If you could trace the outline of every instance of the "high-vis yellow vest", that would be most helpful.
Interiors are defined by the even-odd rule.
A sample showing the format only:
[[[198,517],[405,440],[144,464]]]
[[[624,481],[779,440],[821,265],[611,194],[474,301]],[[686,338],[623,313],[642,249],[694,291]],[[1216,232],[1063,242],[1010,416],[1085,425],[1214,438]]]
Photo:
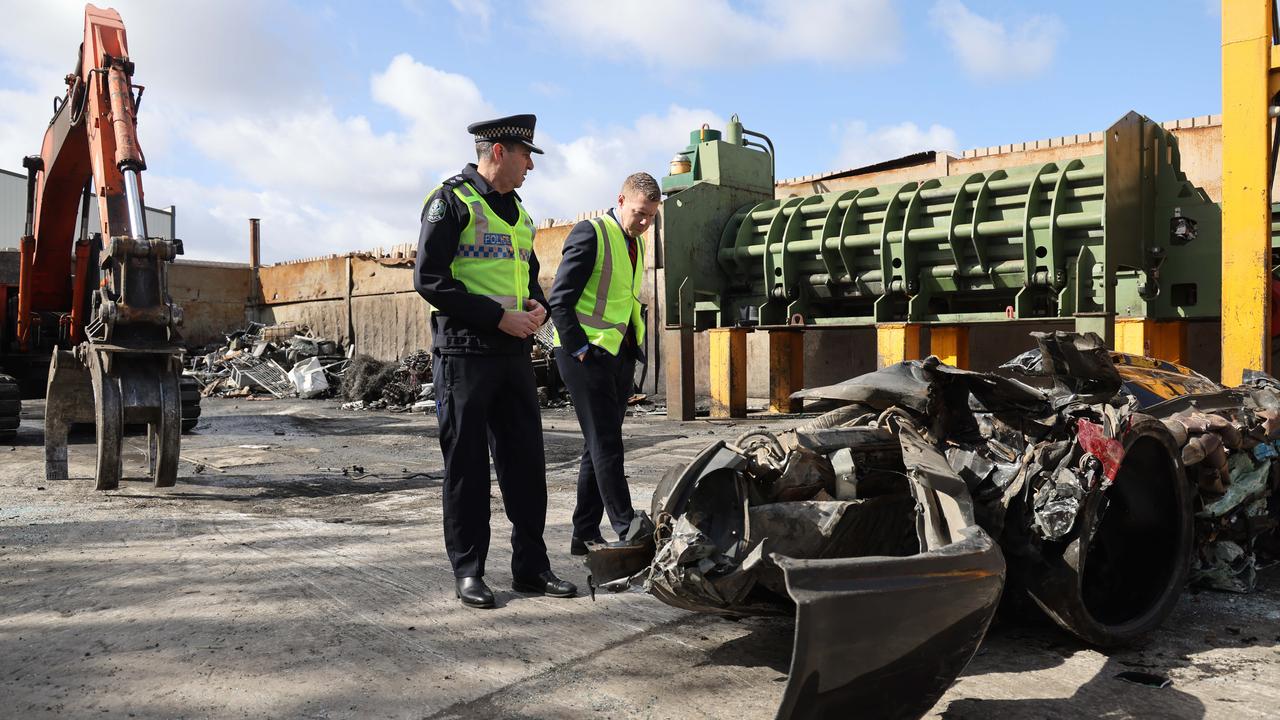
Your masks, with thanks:
[[[616,356],[629,324],[634,330],[637,344],[643,346],[645,335],[645,324],[639,296],[643,280],[645,249],[643,236],[637,238],[637,261],[632,269],[626,239],[618,222],[609,214],[591,220],[596,233],[597,249],[593,271],[575,307],[577,318],[590,342]]]
[[[453,277],[462,282],[470,293],[484,295],[494,300],[508,310],[523,310],[528,294],[530,269],[529,262],[533,249],[535,230],[532,220],[520,203],[516,202],[520,214],[515,225],[509,224],[490,208],[487,202],[469,183],[463,182],[451,187],[452,192],[469,207],[470,220],[460,234],[458,247],[450,267]]]

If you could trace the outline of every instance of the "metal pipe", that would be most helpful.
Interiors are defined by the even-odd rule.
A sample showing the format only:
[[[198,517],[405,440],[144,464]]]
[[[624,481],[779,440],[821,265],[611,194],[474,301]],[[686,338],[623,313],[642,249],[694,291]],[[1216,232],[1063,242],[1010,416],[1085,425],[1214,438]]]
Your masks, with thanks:
[[[1029,175],[993,180],[988,184],[992,192],[1002,192],[1008,190],[1026,190],[1036,176]],[[1067,171],[1067,181],[1080,184],[1103,179],[1103,170],[1100,168],[1088,167]],[[919,192],[924,200],[953,199],[957,188],[937,188]],[[1051,186],[1059,177],[1060,173],[1055,172],[1039,176],[1044,185]],[[982,188],[982,182],[974,182],[963,186],[968,193],[975,193]],[[899,193],[899,197],[904,200],[908,200],[917,192],[914,190],[906,190]],[[885,198],[881,196],[880,198],[866,198],[869,200]]]
[[[20,239],[19,248],[19,285],[16,330],[19,350],[25,352],[30,349],[31,310],[33,278],[33,258],[35,247],[35,239],[29,234]]]
[[[742,143],[742,147],[752,147],[757,148],[764,152],[770,158],[771,168],[771,175],[774,175],[773,166],[773,156],[763,144],[745,139]]]
[[[880,241],[880,232],[847,235],[842,239],[831,237],[820,239],[797,240],[787,244],[788,254],[818,252],[824,247],[829,249],[869,247],[877,247]],[[1054,225],[1061,230],[1093,229],[1102,227],[1102,213],[1081,212],[1077,213],[1065,213],[1058,216]],[[997,221],[986,221],[979,224],[978,233],[979,237],[995,237],[1020,235],[1025,227],[1022,219]],[[765,254],[764,243],[755,243],[744,247],[728,247],[721,250],[718,256],[726,262],[741,258],[758,258]],[[911,242],[941,242],[947,238],[947,228],[933,227],[921,227],[908,230],[907,239]],[[1030,229],[1041,230],[1050,227],[1050,219],[1048,215],[1031,218]],[[967,223],[955,225],[954,231],[957,237],[971,238],[972,226]],[[888,240],[895,242],[902,241],[902,230],[895,230],[888,233]],[[1280,222],[1273,227],[1280,232]]]
[[[87,241],[88,233],[88,220],[90,209],[91,188],[92,178],[84,184],[82,196],[80,224],[80,241],[83,242]]]
[[[130,169],[123,169],[122,175],[131,233],[134,239],[146,239],[145,219],[137,171]]]
[[[32,236],[34,225],[34,207],[37,172],[43,167],[43,159],[39,156],[28,156],[23,159],[23,164],[28,171],[25,227],[24,236]]]
[[[993,274],[1021,274],[1026,266],[1021,260],[1011,260],[994,264],[989,272],[984,272],[978,264],[966,264],[958,270],[954,264],[930,267],[930,275],[935,278],[943,279],[952,277],[954,273],[965,279],[984,279]],[[804,278],[814,287],[830,284],[839,286],[853,284],[855,280],[850,278],[847,274],[833,280],[827,273],[813,273]],[[856,282],[882,282],[883,276],[879,269],[872,269],[857,276]]]
[[[1009,260],[993,264],[988,271],[984,271],[979,264],[968,264],[958,269],[953,264],[934,266],[928,269],[933,278],[947,278],[955,274],[963,278],[983,278],[993,274],[1022,274],[1025,270],[1025,263],[1021,260]]]
[[[260,218],[249,218],[249,224],[250,236],[249,240],[250,260],[251,269],[260,267]]]
[[[127,169],[142,170],[146,168],[135,130],[135,109],[128,72],[119,65],[113,65],[108,72],[108,84],[111,113],[111,121],[116,144],[115,151],[115,163],[122,171]]]
[[[760,138],[767,144],[770,163],[771,181],[776,181],[776,154],[773,143],[769,137],[761,133],[743,128],[741,132],[743,136],[747,136]],[[748,145],[752,143],[744,143],[744,145]]]

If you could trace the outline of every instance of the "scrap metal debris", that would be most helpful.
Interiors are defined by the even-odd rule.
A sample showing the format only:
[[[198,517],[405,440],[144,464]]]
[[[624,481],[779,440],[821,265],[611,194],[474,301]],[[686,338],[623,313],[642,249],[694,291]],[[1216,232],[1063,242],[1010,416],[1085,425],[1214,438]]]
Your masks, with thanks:
[[[1010,609],[1036,608],[1086,642],[1105,646],[1129,641],[1153,629],[1168,615],[1187,582],[1241,592],[1251,590],[1262,538],[1276,528],[1275,494],[1280,465],[1280,382],[1261,373],[1250,373],[1241,387],[1227,389],[1180,365],[1111,352],[1095,334],[1033,333],[1038,346],[990,374],[948,367],[935,357],[905,362],[831,386],[804,390],[793,397],[836,406],[823,416],[785,433],[750,432],[731,445],[720,441],[660,481],[650,510],[657,524],[653,557],[619,558],[610,548],[592,547],[587,559],[593,588],[645,591],[676,607],[727,615],[795,612],[797,624],[791,674],[778,717],[816,717],[831,712],[910,717],[924,713],[959,674],[979,644],[1002,592]]]
[[[397,361],[384,361],[354,352],[354,346],[345,350],[336,342],[314,336],[306,326],[288,322],[270,326],[254,323],[226,336],[226,341],[190,353],[185,374],[197,380],[202,396],[239,397],[267,394],[277,398],[296,396],[306,398],[341,397],[343,410],[387,410],[393,412],[435,412],[435,399],[432,378],[433,357],[429,350],[420,349]],[[549,322],[535,334],[530,353],[541,407],[558,409],[572,404],[562,385],[553,357],[553,335]],[[627,414],[644,414],[661,410],[640,396]]]
[[[327,387],[337,384],[347,363],[346,357],[334,341],[313,337],[308,328],[291,323],[268,326],[251,322],[247,327],[228,335],[225,343],[205,348],[188,356],[188,367],[185,374],[199,382],[202,396],[248,396],[262,391],[278,398],[299,395],[306,397],[321,397],[327,394]]]
[[[430,352],[419,350],[398,361],[393,362],[381,361],[366,355],[358,355],[353,358],[342,379],[341,396],[348,401],[341,406],[346,409],[385,409],[395,412],[434,410],[433,403],[422,404],[435,396],[431,381],[432,364]]]
[[[286,371],[276,361],[242,354],[228,359],[228,365],[231,369],[229,378],[239,387],[248,387],[251,382],[279,398],[289,397],[296,394],[296,388]]]
[[[435,412],[435,393],[432,381],[432,354],[426,350],[419,350],[396,362],[381,361],[366,355],[355,355],[343,376],[340,386],[340,396],[347,401],[341,407],[351,410],[387,410],[393,412]],[[561,407],[571,404],[559,379],[552,353],[553,343],[550,324],[546,324],[535,334],[531,349],[531,358],[538,390],[539,405],[546,408]]]

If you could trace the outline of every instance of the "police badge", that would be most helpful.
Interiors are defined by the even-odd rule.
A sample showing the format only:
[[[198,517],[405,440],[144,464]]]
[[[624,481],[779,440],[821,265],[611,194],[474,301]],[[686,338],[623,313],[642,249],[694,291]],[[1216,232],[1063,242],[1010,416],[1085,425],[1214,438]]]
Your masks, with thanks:
[[[444,216],[445,210],[445,203],[442,198],[438,197],[433,200],[428,209],[426,217],[426,221],[433,223],[438,222]]]

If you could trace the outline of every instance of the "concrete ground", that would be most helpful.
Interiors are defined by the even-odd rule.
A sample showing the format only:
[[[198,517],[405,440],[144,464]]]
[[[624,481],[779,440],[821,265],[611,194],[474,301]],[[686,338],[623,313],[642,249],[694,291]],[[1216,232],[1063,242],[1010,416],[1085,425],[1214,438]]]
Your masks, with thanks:
[[[488,579],[500,597],[495,611],[464,610],[455,600],[440,533],[440,459],[433,416],[341,411],[333,401],[208,400],[198,432],[184,437],[179,484],[159,491],[138,479],[109,494],[91,490],[88,440],[72,447],[72,482],[43,481],[39,403],[28,403],[17,445],[0,451],[0,708],[5,717],[556,718],[771,718],[785,683],[792,628],[788,619],[730,621],[679,611],[641,594],[550,600],[509,592],[508,528],[495,487]],[[1255,595],[1187,594],[1168,623],[1144,645],[1107,655],[1081,645],[1051,627],[1001,624],[993,629],[978,656],[929,716],[945,718],[1258,718],[1275,716],[1280,697],[1280,573],[1268,571]],[[716,438],[731,438],[751,427],[783,427],[791,421],[668,424],[662,415],[628,420],[627,449],[634,498],[645,507],[659,475]],[[550,501],[546,536],[554,568],[586,589],[585,574],[567,555],[580,437],[570,410],[544,413]],[[1116,679],[1125,670],[1168,676],[1173,685],[1159,689]],[[141,475],[140,438],[132,438],[125,474]]]

